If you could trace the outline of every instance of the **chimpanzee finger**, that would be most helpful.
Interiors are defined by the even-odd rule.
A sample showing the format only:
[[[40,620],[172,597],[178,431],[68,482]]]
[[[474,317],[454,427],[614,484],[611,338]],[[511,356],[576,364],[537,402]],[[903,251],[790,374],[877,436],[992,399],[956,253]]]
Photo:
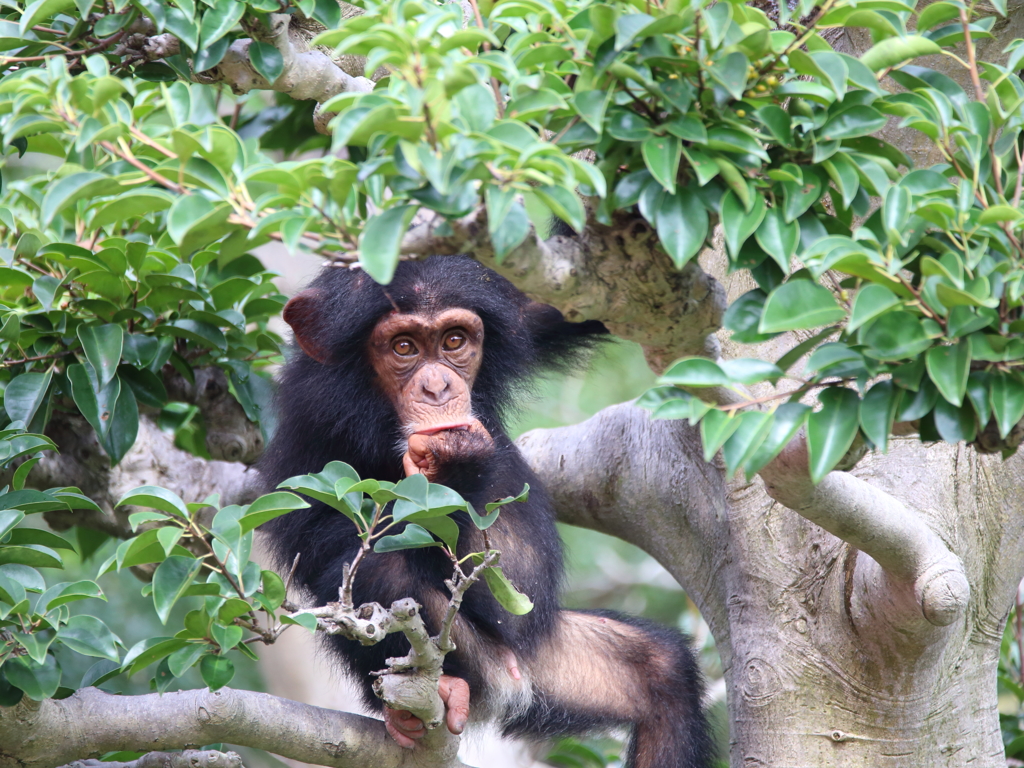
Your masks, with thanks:
[[[439,680],[438,694],[447,706],[447,715],[446,720],[449,731],[454,734],[461,734],[464,729],[469,716],[470,690],[466,681],[457,677],[446,675],[442,675]]]
[[[385,706],[384,711],[385,727],[394,740],[403,748],[410,749],[415,746],[415,740],[421,738],[426,734],[426,730],[421,720],[405,710],[394,710]]]

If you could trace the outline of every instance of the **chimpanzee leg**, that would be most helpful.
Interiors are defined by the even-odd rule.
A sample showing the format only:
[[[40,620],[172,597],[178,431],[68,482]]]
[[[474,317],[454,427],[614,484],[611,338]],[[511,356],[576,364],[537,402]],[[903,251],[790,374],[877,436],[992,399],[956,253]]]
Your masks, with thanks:
[[[628,768],[705,768],[710,765],[712,742],[701,705],[704,686],[700,671],[684,637],[675,631],[630,617],[604,612],[565,611],[560,612],[558,626],[551,638],[531,659],[520,659],[520,665],[533,690],[532,702],[526,711],[506,719],[503,730],[509,735],[542,737],[585,732],[613,724],[632,724],[632,731],[627,760]]]

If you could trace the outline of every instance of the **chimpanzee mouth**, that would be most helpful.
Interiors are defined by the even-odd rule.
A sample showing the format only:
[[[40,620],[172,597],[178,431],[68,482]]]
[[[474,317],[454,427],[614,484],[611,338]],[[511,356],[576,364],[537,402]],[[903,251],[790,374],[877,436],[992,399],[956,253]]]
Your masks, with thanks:
[[[423,435],[427,436],[446,431],[467,430],[471,428],[470,422],[451,422],[449,423],[443,423],[416,430],[413,434]]]

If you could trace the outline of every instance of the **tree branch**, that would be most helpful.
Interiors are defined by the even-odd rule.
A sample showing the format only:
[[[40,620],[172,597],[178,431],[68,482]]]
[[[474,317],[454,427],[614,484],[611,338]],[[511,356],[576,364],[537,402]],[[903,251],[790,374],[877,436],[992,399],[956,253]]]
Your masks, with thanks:
[[[93,759],[72,762],[61,768],[243,768],[242,759],[236,752],[222,752],[214,750],[197,750],[187,749],[180,752],[150,752],[135,760],[126,762],[112,761],[104,761]]]
[[[56,442],[60,453],[47,452],[29,474],[27,487],[43,489],[59,486],[76,486],[100,506],[102,514],[83,510],[43,513],[47,521],[57,531],[77,525],[94,528],[118,537],[132,536],[127,516],[139,509],[128,506],[115,509],[115,505],[128,490],[144,485],[157,485],[170,489],[187,501],[199,501],[216,492],[220,494],[223,504],[249,503],[255,496],[255,474],[247,474],[245,466],[239,463],[204,460],[174,446],[173,437],[165,433],[146,415],[140,415],[138,436],[133,447],[117,466],[112,467],[90,426],[82,416],[55,412],[46,433]]]
[[[371,92],[375,82],[364,77],[354,77],[347,73],[324,51],[310,48],[306,39],[291,29],[293,16],[289,14],[269,14],[266,34],[258,34],[253,30],[254,36],[272,44],[281,52],[283,60],[283,72],[271,83],[256,71],[249,57],[250,39],[237,40],[230,45],[222,61],[215,67],[195,76],[198,82],[213,83],[222,82],[230,86],[233,92],[240,95],[253,90],[273,90],[285,93],[297,100],[312,100],[320,104],[343,92]],[[317,129],[326,134],[327,115],[320,115],[316,121]]]
[[[616,336],[641,343],[653,368],[660,370],[678,356],[700,354],[717,357],[718,341],[711,336],[720,326],[727,301],[718,281],[703,272],[695,258],[679,271],[660,247],[658,239],[643,219],[623,213],[609,226],[590,220],[579,236],[555,236],[544,242],[532,228],[523,244],[498,261],[490,241],[485,208],[481,207],[462,219],[447,221],[451,234],[437,234],[445,218],[425,210],[402,241],[402,253],[408,256],[466,253],[508,278],[532,298],[557,306],[569,320],[601,319]]]
[[[810,481],[806,441],[797,437],[760,474],[768,494],[775,500],[855,547],[870,558],[858,558],[852,593],[868,595],[864,601],[899,605],[912,613],[911,619],[923,618],[932,626],[943,627],[952,624],[967,606],[970,590],[963,563],[945,544],[922,517],[888,493],[846,472],[832,471],[817,486]],[[900,599],[908,587],[912,592],[913,603]],[[890,610],[886,621],[896,619]]]
[[[464,765],[455,758],[459,739],[450,737],[437,749],[404,750],[391,740],[380,721],[354,714],[338,712],[259,693],[224,688],[217,692],[199,690],[137,696],[111,695],[95,688],[84,688],[66,699],[35,702],[24,699],[16,707],[0,707],[0,768],[45,768],[118,750],[167,750],[223,742],[266,750],[294,760],[338,768],[428,768]]]
[[[644,549],[667,568],[696,603],[721,643],[728,635],[725,604],[716,597],[719,570],[730,561],[731,539],[720,530],[727,517],[724,473],[719,465],[703,461],[699,431],[683,420],[652,420],[648,412],[628,403],[607,408],[581,424],[557,429],[534,430],[519,437],[517,444],[551,496],[562,522],[593,529],[624,539]]]

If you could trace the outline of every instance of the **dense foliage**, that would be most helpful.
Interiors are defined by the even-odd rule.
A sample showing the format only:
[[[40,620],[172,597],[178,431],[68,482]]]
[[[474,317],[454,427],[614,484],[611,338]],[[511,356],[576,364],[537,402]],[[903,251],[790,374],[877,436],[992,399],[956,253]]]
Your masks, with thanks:
[[[103,596],[94,580],[47,586],[38,568],[60,568],[68,538],[24,523],[33,512],[96,507],[75,488],[26,489],[37,453],[55,446],[42,434],[55,413],[81,413],[114,465],[128,455],[144,417],[177,427],[181,447],[206,455],[195,407],[176,401],[170,381],[193,381],[197,368],[219,366],[249,419],[270,432],[268,365],[280,360],[280,339],[268,325],[285,303],[252,250],[272,240],[337,261],[354,261],[385,283],[403,252],[403,235],[418,212],[454,220],[482,209],[497,262],[560,218],[576,231],[637,215],[647,221],[678,269],[701,252],[720,223],[731,268],[749,270],[758,287],[733,302],[724,321],[734,341],[753,345],[794,331],[807,332],[775,359],[681,360],[642,401],[660,417],[700,421],[707,459],[722,449],[728,470],[756,474],[801,428],[806,428],[814,479],[827,475],[859,437],[884,451],[894,422],[916,422],[923,440],[974,441],[982,450],[1013,452],[1024,411],[1023,83],[1024,44],[1012,43],[1002,64],[975,62],[973,41],[988,36],[993,22],[958,0],[941,0],[918,13],[906,0],[803,0],[772,15],[744,3],[697,0],[470,0],[463,6],[415,0],[364,1],[361,15],[345,16],[333,1],[38,0],[0,3],[0,129],[4,158],[0,212],[0,426],[0,460],[7,469],[0,508],[0,704],[42,697],[156,663],[158,687],[197,663],[211,688],[231,679],[230,651],[250,654],[248,641],[301,619],[282,615],[283,580],[249,562],[253,527],[304,502],[288,492],[275,493],[243,508],[146,487],[126,496],[136,531],[99,570],[157,564],[149,587],[161,621],[179,598],[197,598],[181,629],[123,652],[112,629],[67,604]],[[335,113],[330,139],[313,133],[309,105],[220,85],[226,56],[246,57],[266,87],[283,78],[295,54],[267,31],[280,13],[293,14],[320,49],[365,58],[365,74],[381,73],[372,92],[346,91],[322,100],[320,114]],[[324,494],[353,519],[395,497],[424,525],[406,528],[404,545],[452,545],[446,517],[461,500],[434,503],[423,488],[398,490],[350,477],[335,466],[335,475],[292,484],[306,495]],[[928,138],[946,162],[917,170],[901,151],[873,135],[892,119]],[[911,60],[963,42],[970,89]],[[63,681],[51,650],[55,643],[100,660],[82,681]],[[860,58],[832,50],[830,30],[867,27],[875,44]],[[715,406],[689,393],[714,386],[734,389],[737,402]],[[314,152],[281,162],[280,148]],[[496,570],[488,578],[495,591],[508,590]],[[816,392],[818,409],[798,400]]]

